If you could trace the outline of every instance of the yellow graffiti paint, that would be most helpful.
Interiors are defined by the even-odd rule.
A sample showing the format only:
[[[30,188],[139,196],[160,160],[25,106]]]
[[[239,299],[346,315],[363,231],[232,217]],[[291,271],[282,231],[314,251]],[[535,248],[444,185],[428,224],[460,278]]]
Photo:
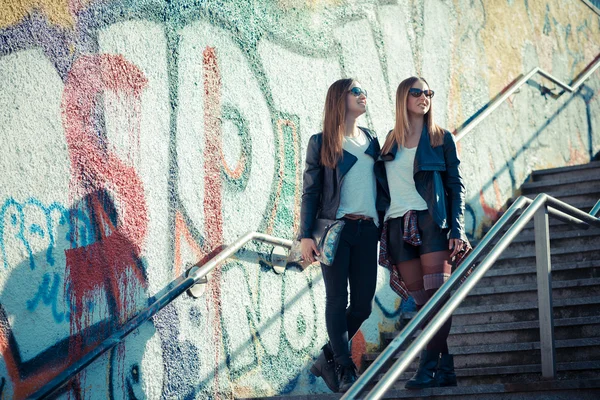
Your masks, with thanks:
[[[590,63],[600,51],[599,19],[581,2],[565,2],[558,0],[519,2],[485,2],[477,3],[479,7],[467,7],[464,0],[454,0],[459,22],[455,35],[458,48],[464,43],[465,50],[455,52],[454,62],[457,66],[452,78],[452,93],[459,93],[461,71],[471,71],[471,75],[479,76],[488,83],[489,92],[492,96],[500,92],[516,78],[537,65],[551,74],[557,53],[566,59],[561,64],[572,66],[577,73]],[[478,74],[474,70],[474,57],[463,57],[464,54],[475,54],[480,57],[481,65],[488,66]],[[450,116],[456,121],[461,120],[460,110]],[[481,21],[480,25],[463,24],[459,21]],[[528,45],[535,50],[534,57],[527,53]],[[569,82],[576,76],[562,77]],[[480,44],[482,49],[477,48]]]
[[[579,72],[584,68],[597,56],[600,51],[600,40],[599,19],[582,1],[565,3],[559,0],[547,1],[547,7],[543,8],[539,7],[534,8],[532,11],[536,12],[536,19],[541,22],[549,20],[550,29],[547,30],[546,35],[552,38],[559,46],[552,51],[558,51],[569,56],[569,61],[573,64],[575,71]],[[573,59],[572,54],[583,54],[583,58]],[[544,34],[540,26],[538,37]]]
[[[68,0],[7,0],[2,3],[0,10],[0,28],[6,28],[14,25],[20,22],[29,15],[38,12],[46,16],[50,23],[64,27],[71,28],[74,24],[74,20],[69,9],[69,4]]]
[[[523,45],[526,40],[531,40],[533,32],[532,25],[528,18],[527,10],[524,2],[515,2],[511,5],[505,2],[494,2],[493,4],[485,7],[486,24],[481,32],[481,37],[483,41],[487,62],[491,69],[489,76],[489,83],[490,93],[498,93],[523,72]]]

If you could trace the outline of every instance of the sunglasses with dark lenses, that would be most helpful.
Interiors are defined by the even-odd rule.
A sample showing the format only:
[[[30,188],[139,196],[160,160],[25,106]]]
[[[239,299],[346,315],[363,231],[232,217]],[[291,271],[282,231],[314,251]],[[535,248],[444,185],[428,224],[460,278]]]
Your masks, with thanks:
[[[367,95],[367,91],[359,87],[354,87],[348,91],[354,95],[354,96],[358,97],[362,94],[364,94],[365,97],[369,97]]]
[[[431,98],[434,96],[434,91],[432,90],[423,90],[415,88],[410,88],[409,91],[409,95],[414,96],[412,97],[418,98],[423,94],[425,94],[426,97]]]

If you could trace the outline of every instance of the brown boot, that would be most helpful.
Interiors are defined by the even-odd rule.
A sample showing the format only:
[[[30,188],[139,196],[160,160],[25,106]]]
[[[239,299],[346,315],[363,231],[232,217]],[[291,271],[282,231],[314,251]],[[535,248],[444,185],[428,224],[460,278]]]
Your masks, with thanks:
[[[333,359],[333,354],[330,349],[329,344],[326,344],[322,349],[321,353],[315,362],[310,368],[310,372],[314,375],[322,378],[330,390],[335,393],[339,391],[339,383],[335,367],[335,363]]]

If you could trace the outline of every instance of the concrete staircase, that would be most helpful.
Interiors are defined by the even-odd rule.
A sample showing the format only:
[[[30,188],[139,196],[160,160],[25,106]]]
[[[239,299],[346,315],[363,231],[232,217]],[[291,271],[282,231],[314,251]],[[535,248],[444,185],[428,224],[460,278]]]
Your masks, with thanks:
[[[417,365],[416,360],[384,398],[395,399],[568,399],[600,399],[600,228],[580,230],[557,220],[550,219],[553,294],[557,375],[556,380],[548,381],[541,379],[533,220],[524,230],[454,313],[449,345],[454,356],[459,386],[454,388],[435,388],[418,391],[404,391],[404,382],[411,377]],[[532,172],[532,180],[523,185],[521,193],[533,199],[539,193],[545,192],[588,213],[600,196],[600,161],[583,165]],[[337,393],[328,395],[288,396],[285,399],[338,399]],[[363,368],[369,365],[380,353],[364,354]],[[387,345],[399,332],[382,335],[382,344]],[[397,326],[402,327],[413,314],[409,313],[402,316]]]

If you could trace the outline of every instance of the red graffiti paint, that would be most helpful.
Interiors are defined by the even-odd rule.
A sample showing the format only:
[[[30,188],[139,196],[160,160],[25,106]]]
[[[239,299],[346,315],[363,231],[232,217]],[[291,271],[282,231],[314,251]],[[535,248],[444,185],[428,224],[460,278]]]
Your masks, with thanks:
[[[121,231],[134,245],[140,247],[146,232],[148,222],[142,182],[133,167],[127,165],[113,153],[107,150],[99,138],[94,126],[94,116],[100,95],[107,90],[120,95],[131,97],[139,102],[142,89],[146,86],[147,80],[139,69],[119,55],[95,55],[81,57],[74,64],[68,76],[63,97],[63,119],[71,161],[72,175],[71,187],[73,196],[80,198],[94,191],[109,189],[115,191],[115,196],[123,207]]]
[[[42,363],[41,367],[26,373],[22,370],[23,366],[17,345],[6,313],[0,303],[0,353],[4,362],[8,376],[7,378],[12,382],[12,398],[16,400],[30,398],[28,397],[57,375],[58,372],[66,368],[68,364],[66,357],[58,358],[49,363]],[[80,393],[80,385],[75,379],[66,385],[65,391],[72,391],[76,393]],[[2,391],[1,399],[8,398]]]
[[[148,225],[148,219],[143,185],[133,166],[128,165],[113,152],[96,128],[97,124],[95,120],[102,93],[111,92],[130,100],[134,112],[138,111],[130,123],[139,128],[139,107],[141,93],[148,81],[140,69],[120,55],[89,55],[80,57],[73,65],[66,81],[62,102],[63,120],[71,163],[70,195],[74,209],[85,210],[90,217],[96,235],[94,243],[66,250],[66,275],[65,284],[68,291],[71,309],[71,331],[72,339],[70,357],[73,361],[87,351],[82,348],[82,339],[77,334],[92,321],[89,306],[103,290],[115,309],[110,311],[117,324],[123,324],[135,310],[135,296],[140,287],[146,287],[146,280],[140,265],[139,257]],[[76,225],[78,213],[72,212],[72,224]],[[115,211],[116,218],[108,214]],[[76,237],[74,242],[78,243],[80,238]]]
[[[209,257],[216,255],[222,249],[223,241],[222,193],[221,177],[222,153],[222,136],[220,119],[221,115],[221,92],[222,82],[215,48],[207,46],[203,53],[204,101],[205,142],[204,165],[205,174],[204,181],[205,192],[204,197],[205,232],[209,247],[213,249]],[[222,333],[220,318],[221,310],[221,296],[220,291],[221,271],[217,267],[213,273],[210,281],[208,301],[212,302],[215,310],[213,324],[213,339],[215,346],[215,362],[214,385],[215,397],[218,397],[218,371]]]
[[[207,47],[203,53],[204,87],[205,95],[204,99],[205,143],[204,163],[205,175],[204,180],[205,185],[204,210],[206,226],[211,228],[206,230],[207,239],[213,248],[221,245],[223,241],[222,197],[221,172],[222,137],[220,120],[221,114],[221,78],[215,50],[211,47]]]
[[[10,326],[8,324],[8,319],[5,324],[0,324],[0,353],[3,359],[10,379],[13,385],[13,398],[18,399],[23,399],[34,392],[38,388],[54,377],[56,374],[53,369],[45,369],[40,373],[36,374],[25,379],[21,379],[18,362],[10,345],[9,339],[11,334]],[[65,365],[56,366],[62,369],[66,367],[66,363]]]
[[[203,249],[194,239],[182,215],[180,211],[176,211],[175,216],[175,229],[174,268],[174,272],[176,277],[180,276],[183,272],[183,265],[181,253],[182,253],[181,249],[185,243],[191,249],[198,260],[204,259],[207,255]]]
[[[354,363],[359,371],[361,370],[363,357],[366,352],[366,341],[363,334],[361,330],[358,330],[356,334],[353,336],[351,344],[351,356]]]
[[[132,113],[139,117],[141,91],[147,85],[147,80],[139,69],[121,56],[107,55],[93,55],[79,58],[73,65],[66,82],[62,102],[63,120],[71,162],[70,196],[73,203],[72,224],[77,227],[78,210],[85,210],[90,217],[96,235],[94,243],[65,251],[66,257],[65,287],[68,291],[71,311],[69,355],[60,354],[46,365],[27,376],[21,374],[20,358],[6,317],[0,319],[0,350],[13,386],[13,397],[17,399],[26,398],[94,346],[93,341],[100,342],[105,337],[87,338],[83,346],[82,329],[89,325],[90,317],[87,309],[101,291],[105,292],[116,309],[111,311],[115,324],[123,323],[132,313],[135,307],[134,297],[140,287],[146,287],[146,280],[140,265],[139,255],[147,229],[147,214],[142,183],[134,168],[125,164],[101,141],[95,120],[101,95],[108,90],[132,100]],[[68,384],[76,394],[80,392],[79,382],[75,380]],[[108,210],[118,210],[117,224],[113,224]],[[130,134],[135,130],[136,120]]]
[[[498,215],[498,211],[493,207],[487,204],[483,191],[484,190],[480,190],[480,197],[479,195],[480,204],[482,208],[485,215],[491,219],[495,221]]]
[[[500,187],[496,175],[492,179],[492,183],[494,191],[495,197],[495,205],[490,205],[485,201],[485,197],[482,189],[480,192],[480,203],[485,214],[489,218],[493,221],[496,221],[500,215],[500,211],[502,207],[502,197]],[[489,161],[490,171],[496,171],[492,156],[490,153],[489,157]]]

